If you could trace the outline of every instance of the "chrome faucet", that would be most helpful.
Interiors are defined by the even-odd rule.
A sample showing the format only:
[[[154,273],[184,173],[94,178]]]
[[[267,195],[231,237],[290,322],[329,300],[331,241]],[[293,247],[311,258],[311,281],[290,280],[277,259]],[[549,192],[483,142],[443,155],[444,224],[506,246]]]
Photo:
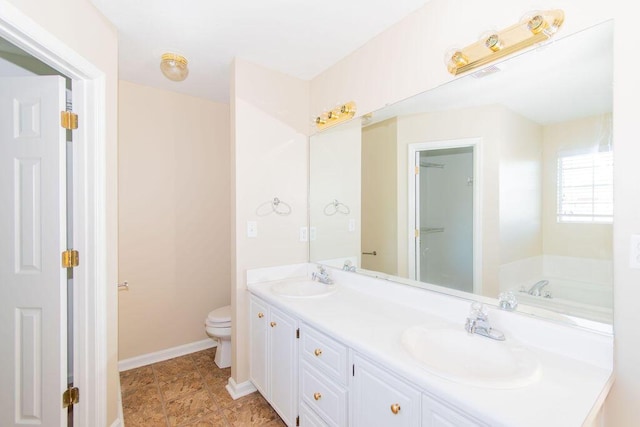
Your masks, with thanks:
[[[311,278],[312,276],[312,280],[316,280],[320,282],[321,283],[329,285],[329,284],[333,284],[333,280],[330,278],[329,274],[322,265],[318,265],[318,272],[313,272]]]
[[[541,296],[542,294],[542,289],[549,284],[549,280],[541,280],[534,284],[527,292],[530,295],[537,296]]]
[[[355,272],[356,271],[356,267],[352,263],[350,260],[345,260],[344,264],[342,268],[343,271]]]
[[[482,304],[477,302],[472,303],[470,312],[465,324],[465,330],[470,334],[476,334],[500,341],[506,340],[503,333],[491,327],[488,321],[488,315]]]

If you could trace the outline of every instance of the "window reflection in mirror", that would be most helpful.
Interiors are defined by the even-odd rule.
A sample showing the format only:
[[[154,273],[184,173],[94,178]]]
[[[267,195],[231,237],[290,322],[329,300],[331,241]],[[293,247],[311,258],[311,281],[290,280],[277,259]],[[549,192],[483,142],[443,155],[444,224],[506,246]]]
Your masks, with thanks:
[[[610,324],[612,317],[612,175],[614,146],[611,136],[612,108],[612,24],[608,22],[554,41],[496,65],[492,73],[477,72],[374,113],[365,120],[359,119],[311,136],[310,183],[310,260],[340,267],[348,259],[363,272],[382,275],[401,282],[428,287],[438,285],[438,290],[468,290],[493,299],[503,292],[512,291],[522,306],[539,307],[538,313],[577,324],[583,319]],[[465,179],[474,191],[471,225],[463,225],[462,206],[445,200],[460,189],[453,186],[454,179],[435,176],[448,168],[421,168],[410,155],[413,146],[436,155],[446,141],[475,140],[473,152],[474,167]],[[416,166],[433,180],[421,182],[435,197],[432,201],[416,187]],[[325,209],[337,202],[349,207],[349,213],[326,214]],[[444,161],[425,157],[424,165],[444,165]],[[549,281],[539,292],[530,292],[536,283]],[[473,258],[471,275],[465,271],[470,267],[464,256]],[[431,217],[422,218],[422,212],[431,212]],[[456,225],[467,232],[456,233]]]

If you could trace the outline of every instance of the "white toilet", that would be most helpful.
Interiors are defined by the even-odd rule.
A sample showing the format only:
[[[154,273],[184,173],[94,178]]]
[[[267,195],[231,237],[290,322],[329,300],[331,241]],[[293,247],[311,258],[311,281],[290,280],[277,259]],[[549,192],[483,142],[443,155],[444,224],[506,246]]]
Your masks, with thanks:
[[[231,366],[231,306],[229,305],[217,309],[210,312],[205,322],[206,329],[206,333],[211,337],[217,341],[217,347],[214,361],[219,368],[226,368]]]

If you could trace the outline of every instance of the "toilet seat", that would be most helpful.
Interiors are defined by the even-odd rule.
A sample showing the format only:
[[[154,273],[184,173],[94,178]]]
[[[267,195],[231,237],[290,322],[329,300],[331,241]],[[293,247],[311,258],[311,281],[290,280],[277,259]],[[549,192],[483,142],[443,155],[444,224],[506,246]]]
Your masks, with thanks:
[[[222,328],[231,327],[231,306],[229,305],[214,310],[209,313],[205,322],[206,326],[211,327],[218,328]]]

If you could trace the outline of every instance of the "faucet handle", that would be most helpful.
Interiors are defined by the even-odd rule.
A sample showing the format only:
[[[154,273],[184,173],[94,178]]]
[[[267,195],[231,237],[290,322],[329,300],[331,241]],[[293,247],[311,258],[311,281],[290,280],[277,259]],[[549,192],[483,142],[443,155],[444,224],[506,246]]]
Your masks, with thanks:
[[[465,326],[465,330],[470,334],[471,334],[475,333],[476,329],[476,319],[473,319],[470,317],[466,319]]]
[[[473,320],[487,320],[488,316],[488,314],[486,310],[484,305],[480,302],[472,302],[469,314],[469,318]]]
[[[516,297],[512,291],[506,291],[508,292],[503,292],[499,294],[499,308],[509,311],[514,311],[517,307],[518,303]]]

